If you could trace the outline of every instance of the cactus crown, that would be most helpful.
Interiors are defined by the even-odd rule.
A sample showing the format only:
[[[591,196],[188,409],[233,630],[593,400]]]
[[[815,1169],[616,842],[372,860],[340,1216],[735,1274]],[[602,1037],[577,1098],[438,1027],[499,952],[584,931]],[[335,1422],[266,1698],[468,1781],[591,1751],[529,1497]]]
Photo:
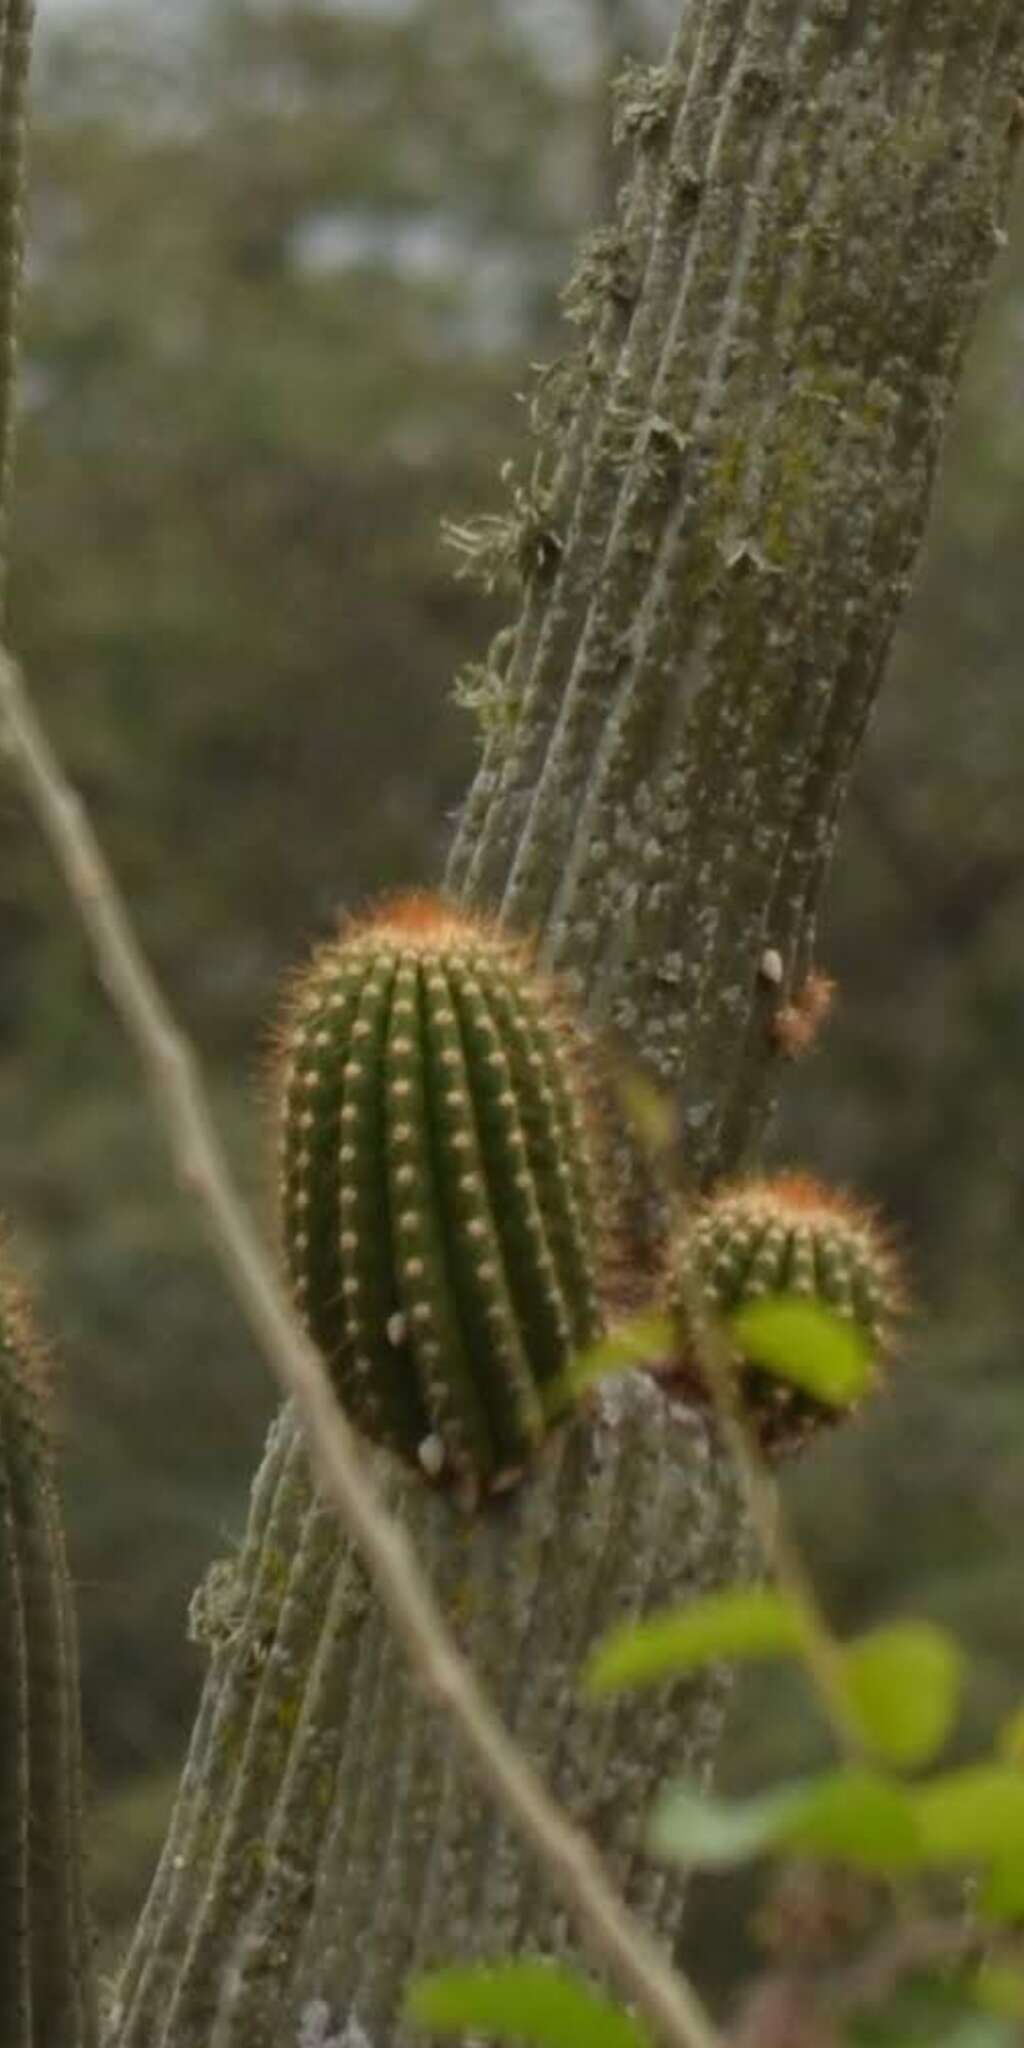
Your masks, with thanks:
[[[684,1261],[689,1261],[713,1313],[726,1316],[747,1301],[775,1293],[816,1298],[860,1327],[878,1358],[888,1351],[903,1298],[898,1261],[874,1216],[843,1193],[829,1189],[809,1175],[791,1173],[729,1184],[706,1199],[669,1249],[667,1296],[682,1325],[686,1377],[686,1313],[681,1276]],[[745,1400],[766,1444],[775,1449],[791,1448],[838,1413],[752,1364],[739,1361]]]
[[[344,1405],[359,1426],[435,1476],[445,1473],[469,1494],[502,1486],[520,1471],[551,1419],[552,1392],[570,1353],[597,1335],[600,1317],[594,1274],[597,1230],[587,1120],[570,1027],[551,988],[531,971],[523,949],[486,924],[430,897],[410,896],[391,903],[320,950],[294,987],[280,1037],[281,1207],[286,1254],[295,1295]]]

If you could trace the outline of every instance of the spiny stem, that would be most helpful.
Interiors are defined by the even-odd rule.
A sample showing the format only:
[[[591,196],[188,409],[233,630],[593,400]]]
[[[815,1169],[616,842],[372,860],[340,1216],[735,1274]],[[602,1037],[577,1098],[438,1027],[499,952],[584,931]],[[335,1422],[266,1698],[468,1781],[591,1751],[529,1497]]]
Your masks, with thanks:
[[[82,803],[69,783],[34,712],[15,662],[0,653],[0,740],[45,836],[89,942],[100,979],[141,1061],[179,1182],[195,1199],[229,1285],[282,1389],[293,1398],[324,1486],[365,1559],[376,1589],[428,1693],[444,1705],[489,1790],[535,1853],[569,1907],[594,1960],[607,1968],[667,2048],[722,2048],[721,2040],[695,1989],[671,1966],[616,1892],[590,1840],[568,1820],[511,1739],[456,1646],[402,1531],[381,1507],[354,1436],[338,1410],[319,1357],[291,1312],[235,1184],[214,1127],[191,1049],[172,1016],[146,961]]]
[[[27,144],[27,94],[35,0],[7,0],[0,27],[0,626],[4,620],[8,563],[7,537],[13,470],[16,414],[17,331],[23,255]]]

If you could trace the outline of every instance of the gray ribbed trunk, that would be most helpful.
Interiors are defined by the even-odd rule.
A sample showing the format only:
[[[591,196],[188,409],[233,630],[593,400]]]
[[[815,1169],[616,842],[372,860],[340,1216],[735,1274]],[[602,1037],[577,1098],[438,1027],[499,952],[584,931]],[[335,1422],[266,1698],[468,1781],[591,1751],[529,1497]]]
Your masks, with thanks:
[[[654,1071],[679,1087],[690,1167],[704,1178],[736,1162],[762,1128],[776,1054],[770,1011],[800,985],[812,956],[816,911],[844,797],[924,529],[936,460],[961,361],[1001,234],[1024,89],[1024,11],[1019,0],[687,0],[667,70],[633,80],[619,114],[636,139],[637,167],[617,230],[596,239],[580,270],[575,301],[589,328],[583,354],[552,380],[541,467],[551,487],[534,493],[518,549],[530,572],[515,635],[494,679],[493,730],[451,860],[452,885],[544,937],[544,950]],[[757,985],[757,964],[766,946],[782,955],[784,989]]]
[[[196,1603],[198,1629],[212,1644],[211,1666],[170,1836],[118,1992],[110,2037],[127,2048],[285,2048],[298,2039],[302,2016],[322,2011],[328,2036],[357,2021],[377,2048],[403,2036],[395,2017],[411,1972],[423,1964],[572,1946],[565,1908],[465,1769],[458,1741],[440,1710],[422,1697],[354,1553],[312,1494],[305,1454],[286,1416],[275,1427],[256,1487],[247,1543],[236,1564],[216,1567]],[[656,1788],[671,1771],[704,1774],[719,1730],[720,1676],[598,1707],[580,1698],[580,1663],[611,1624],[716,1583],[735,1566],[740,1521],[733,1486],[712,1450],[707,1424],[639,1375],[612,1385],[547,1446],[528,1482],[471,1520],[384,1454],[377,1455],[379,1483],[439,1592],[451,1627],[524,1747],[572,1812],[596,1832],[626,1893],[672,1944],[678,1940],[683,1884],[641,1853],[642,1826]]]
[[[590,318],[583,357],[550,386],[549,480],[518,499],[511,536],[526,584],[510,658],[492,678],[496,722],[451,858],[451,886],[541,933],[548,959],[568,971],[593,1011],[680,1089],[691,1165],[704,1176],[736,1162],[762,1122],[775,1050],[770,1014],[781,993],[757,974],[764,947],[779,950],[791,996],[810,962],[815,911],[840,807],[924,524],[942,428],[1001,222],[1024,52],[1021,0],[688,0],[668,67],[634,83],[621,115],[638,151],[620,227],[591,248],[576,299]],[[417,1963],[565,1945],[565,1912],[468,1776],[449,1728],[415,1689],[351,1547],[311,1497],[303,1455],[279,1426],[258,1484],[242,1560],[204,1596],[214,1656],[170,1838],[121,1983],[107,2039],[118,2048],[256,2048],[333,2040],[356,2015],[378,2048],[393,2040],[402,1986]],[[637,1854],[638,1834],[653,1787],[668,1770],[704,1769],[715,1740],[719,1687],[711,1680],[600,1712],[581,1704],[574,1683],[586,1646],[614,1621],[733,1575],[746,1547],[729,1477],[711,1451],[705,1422],[632,1377],[554,1438],[522,1488],[470,1520],[380,1456],[379,1472],[467,1648],[532,1758],[594,1833],[632,1898],[677,1942],[681,1891]]]

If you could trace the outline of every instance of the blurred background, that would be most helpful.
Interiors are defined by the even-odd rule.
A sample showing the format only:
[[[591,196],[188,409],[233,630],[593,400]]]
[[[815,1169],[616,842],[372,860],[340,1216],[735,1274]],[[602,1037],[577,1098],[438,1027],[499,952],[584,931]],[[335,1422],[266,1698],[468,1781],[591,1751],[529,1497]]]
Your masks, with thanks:
[[[456,581],[439,537],[440,518],[495,508],[502,461],[529,458],[522,399],[532,372],[570,342],[557,297],[580,231],[606,216],[617,180],[605,89],[626,55],[659,56],[674,0],[309,0],[178,0],[174,8],[42,5],[11,622],[53,735],[92,808],[162,978],[205,1056],[224,1130],[250,1191],[268,1211],[260,1079],[281,975],[347,906],[384,887],[437,877],[478,744],[452,678],[482,653],[506,608]],[[841,1000],[820,1052],[789,1078],[772,1156],[799,1157],[878,1202],[906,1248],[917,1302],[912,1334],[891,1393],[790,1473],[786,1485],[830,1612],[849,1628],[911,1608],[957,1628],[974,1654],[964,1751],[1024,1694],[1019,1538],[1024,1519],[1024,935],[1024,220],[1021,206],[970,366],[924,567],[861,770],[822,926],[821,961],[839,979]],[[271,1403],[269,1386],[164,1168],[131,1059],[110,1022],[38,840],[11,789],[0,788],[0,1113],[3,1206],[65,1363],[61,1405],[71,1550],[81,1612],[94,1888],[108,1957],[137,1908],[159,1841],[202,1674],[184,1627],[189,1594],[210,1560],[236,1540]],[[737,1788],[810,1763],[824,1742],[798,1682],[774,1672],[738,1690],[723,1774]],[[709,1989],[726,1988],[746,1959],[748,1892],[729,1881],[698,1888],[693,1941]]]

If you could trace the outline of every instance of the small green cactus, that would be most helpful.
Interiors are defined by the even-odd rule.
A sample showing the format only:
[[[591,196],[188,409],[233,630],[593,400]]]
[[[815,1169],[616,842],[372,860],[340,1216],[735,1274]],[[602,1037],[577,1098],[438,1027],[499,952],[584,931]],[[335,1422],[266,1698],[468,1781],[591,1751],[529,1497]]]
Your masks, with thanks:
[[[5,1262],[0,1265],[0,1902],[0,2039],[6,2048],[89,2048],[95,2039],[95,2015],[81,1871],[81,1771],[76,1638],[69,1580],[45,1414],[42,1354],[23,1300]]]
[[[544,1433],[568,1356],[599,1334],[600,1314],[595,1277],[597,1227],[587,1120],[569,1027],[552,990],[529,969],[522,949],[482,922],[428,897],[396,900],[318,952],[292,992],[280,1040],[281,1208],[286,1252],[294,1294],[352,1421],[432,1476],[452,1479],[470,1500],[517,1478]]]
[[[792,1173],[769,1179],[752,1179],[727,1185],[704,1201],[669,1249],[667,1294],[683,1333],[682,1375],[690,1382],[696,1377],[686,1342],[685,1267],[702,1286],[710,1311],[725,1317],[751,1299],[778,1294],[816,1298],[858,1326],[879,1358],[886,1354],[903,1300],[897,1260],[873,1217],[840,1192],[829,1190],[810,1176]],[[792,1449],[841,1413],[747,1361],[739,1361],[745,1408],[757,1426],[764,1446],[774,1451]]]

